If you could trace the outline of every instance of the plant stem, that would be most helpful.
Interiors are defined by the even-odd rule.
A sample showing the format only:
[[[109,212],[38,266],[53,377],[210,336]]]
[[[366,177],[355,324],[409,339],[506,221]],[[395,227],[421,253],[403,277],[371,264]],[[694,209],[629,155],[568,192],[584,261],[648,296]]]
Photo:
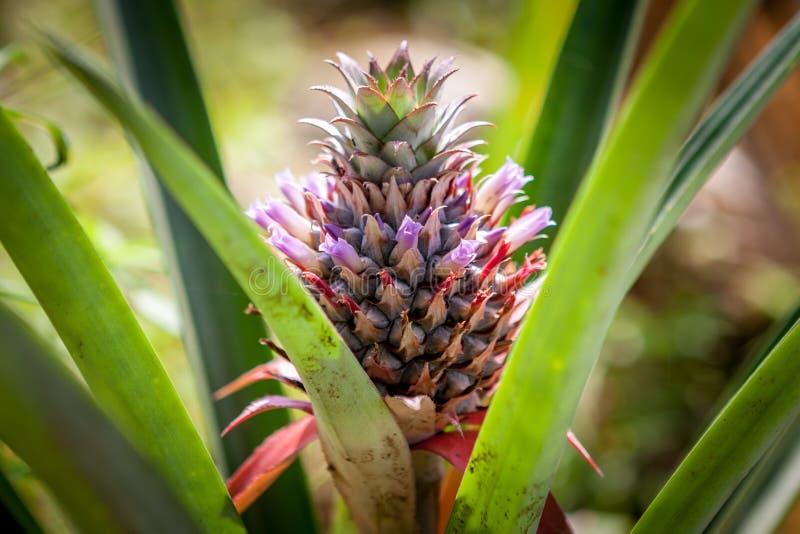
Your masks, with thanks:
[[[412,457],[415,479],[416,503],[416,521],[417,531],[421,534],[435,534],[437,527],[440,488],[444,473],[444,467],[440,458],[434,454],[424,451],[413,451]]]

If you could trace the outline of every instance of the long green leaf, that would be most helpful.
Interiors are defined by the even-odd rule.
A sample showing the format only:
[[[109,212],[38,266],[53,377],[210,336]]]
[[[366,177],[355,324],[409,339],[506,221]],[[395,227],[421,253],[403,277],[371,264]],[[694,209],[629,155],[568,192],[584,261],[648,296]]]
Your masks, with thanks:
[[[555,220],[562,221],[577,189],[605,132],[627,77],[647,2],[643,0],[613,0],[606,2],[582,0],[579,4],[559,57],[532,140],[523,161],[523,167],[537,178],[526,187],[526,192],[537,204],[551,206]],[[520,257],[531,250],[532,244],[517,251]],[[510,215],[518,215],[523,206],[518,204]],[[557,227],[553,227],[546,232],[551,236],[555,235]]]
[[[210,400],[208,389],[216,390],[271,357],[269,351],[256,342],[266,334],[262,320],[242,313],[249,300],[221,261],[173,198],[149,171],[142,176],[162,248],[166,254],[184,320],[184,342],[199,377],[201,395]],[[173,129],[224,183],[223,170],[200,88],[184,37],[175,3],[171,0],[110,0],[96,2],[105,36],[118,67],[136,91]],[[244,515],[245,524],[251,531],[276,530],[311,532],[315,530],[314,517],[300,463],[295,463],[273,485],[260,503],[250,507]],[[288,412],[279,410],[253,420],[225,438],[222,444],[225,462],[231,470],[241,464],[268,435],[289,422]],[[220,432],[252,399],[252,392],[239,392],[214,404],[211,427]],[[267,393],[280,394],[280,384],[272,382],[263,386]]]
[[[86,532],[174,532],[193,533],[201,531],[185,505],[175,495],[158,471],[146,461],[94,403],[89,394],[26,325],[7,308],[0,303],[0,438],[25,461],[53,492],[78,526]]]
[[[792,506],[800,496],[800,417],[790,424],[788,429],[762,457],[725,503],[706,530],[710,534],[747,534],[751,532],[775,532],[780,523]]]
[[[723,95],[716,102],[682,148],[679,161],[670,180],[670,186],[663,199],[658,213],[628,275],[629,283],[633,283],[657,249],[661,245],[691,201],[712,173],[753,122],[783,82],[800,65],[800,15],[797,15]]]
[[[304,288],[299,280],[263,242],[256,225],[245,216],[213,174],[154,114],[124,94],[100,72],[63,44],[53,41],[48,51],[77,78],[126,128],[165,184],[219,255],[258,309],[297,368],[313,404],[322,443],[338,488],[347,501],[356,522],[365,531],[404,532],[413,529],[414,499],[410,453],[404,436],[368,377],[313,298]]]
[[[508,56],[517,76],[517,91],[515,97],[497,122],[500,127],[495,130],[490,140],[492,149],[486,168],[493,169],[500,166],[506,156],[517,156],[526,152],[531,137],[532,129],[538,118],[554,66],[577,5],[577,0],[562,0],[558,2],[547,0],[520,0],[515,16],[516,23],[512,31]]]
[[[16,529],[27,534],[37,534],[42,532],[41,528],[4,473],[0,472],[0,524],[9,525],[15,525],[11,528]],[[3,306],[0,302],[0,314]]]
[[[0,212],[4,215],[0,229],[0,240],[41,304],[97,399],[120,426],[162,471],[179,494],[190,506],[198,521],[209,532],[233,532],[242,530],[242,526],[213,463],[167,375],[127,303],[72,212],[37,160],[33,152],[0,108],[0,152],[4,158],[0,178]]]
[[[800,493],[800,478],[795,474],[800,468],[800,418],[790,428],[764,456],[739,485],[715,517],[707,531],[717,534],[732,532],[747,523],[749,518],[755,521],[767,521],[771,518],[773,523],[777,523],[785,510],[781,508],[781,504],[786,505],[787,495],[794,488]],[[724,391],[720,394],[718,406],[708,411],[713,414],[719,414],[740,388],[789,331],[800,319],[800,302],[786,316],[772,325],[748,354],[737,372],[729,381]],[[790,484],[793,476],[797,481],[795,485]],[[766,532],[774,528],[764,528]],[[743,534],[748,531],[739,529]]]
[[[594,364],[611,319],[627,287],[624,277],[664,189],[680,146],[710,92],[726,58],[755,1],[751,0],[683,0],[677,5],[636,80],[602,152],[596,158],[555,243],[550,268],[541,293],[528,314],[470,460],[469,469],[461,485],[449,526],[450,531],[520,532],[535,529],[552,477],[563,451],[564,436],[573,419],[584,386]]]
[[[702,532],[739,483],[764,453],[800,414],[800,324],[795,324],[750,377],[716,418],[676,470],[634,527],[633,533]]]

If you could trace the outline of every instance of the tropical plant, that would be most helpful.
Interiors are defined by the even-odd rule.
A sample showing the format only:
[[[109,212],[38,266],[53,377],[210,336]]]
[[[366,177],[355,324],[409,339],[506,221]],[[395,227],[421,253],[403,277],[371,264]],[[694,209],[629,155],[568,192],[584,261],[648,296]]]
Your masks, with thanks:
[[[332,120],[304,119],[326,135],[317,142],[325,168],[297,180],[287,171],[275,177],[285,200],[256,200],[245,213],[231,198],[175,6],[169,0],[112,1],[98,4],[107,38],[129,88],[124,90],[72,44],[44,34],[40,45],[122,125],[149,169],[142,177],[182,307],[185,342],[204,388],[217,391],[204,416],[224,437],[210,442],[216,466],[136,319],[77,219],[14,124],[22,115],[0,107],[0,181],[1,241],[66,346],[91,396],[15,313],[0,306],[0,437],[48,485],[78,527],[93,531],[311,532],[320,529],[296,455],[317,438],[342,504],[331,531],[396,532],[563,532],[571,529],[549,488],[567,440],[599,471],[570,429],[577,405],[618,305],[700,188],[800,61],[800,16],[701,114],[755,2],[751,0],[679,0],[623,96],[647,2],[631,0],[568,3],[556,14],[538,53],[514,63],[540,85],[526,88],[508,108],[524,166],[509,160],[484,176],[473,130],[489,123],[456,121],[471,96],[441,103],[441,87],[453,71],[451,60],[414,64],[404,41],[384,67],[371,55],[366,69],[344,53],[333,63],[346,87],[314,86],[332,100],[336,115]],[[767,337],[751,369],[633,529],[637,532],[699,532],[744,520],[756,486],[797,448],[796,432],[788,431],[800,415],[800,327],[796,313]],[[30,533],[40,528],[11,484],[0,477],[0,500],[12,521]],[[529,1],[529,28],[542,28],[549,2]],[[252,399],[246,386],[268,381],[269,394]],[[548,261],[540,245],[545,231],[552,239]],[[44,123],[64,154],[57,127]],[[256,339],[271,349],[272,359],[257,349]]]

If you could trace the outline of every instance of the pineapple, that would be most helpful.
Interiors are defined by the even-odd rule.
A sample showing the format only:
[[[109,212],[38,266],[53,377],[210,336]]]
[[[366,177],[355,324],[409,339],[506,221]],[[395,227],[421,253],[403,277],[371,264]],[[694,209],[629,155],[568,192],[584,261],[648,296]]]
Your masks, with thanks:
[[[330,96],[337,115],[333,120],[304,119],[326,135],[317,143],[326,169],[295,180],[287,170],[275,177],[284,200],[269,198],[252,204],[246,213],[266,230],[266,242],[280,252],[316,298],[397,419],[411,447],[436,453],[462,472],[478,432],[472,427],[480,425],[520,321],[536,292],[537,283],[528,281],[546,265],[540,249],[515,266],[508,258],[523,245],[542,236],[540,232],[552,223],[550,208],[528,206],[516,220],[503,227],[503,216],[511,205],[523,200],[522,189],[532,178],[510,159],[494,174],[478,179],[481,157],[472,150],[484,142],[469,138],[473,130],[489,124],[484,122],[457,123],[457,118],[472,94],[443,105],[438,101],[444,81],[454,72],[451,59],[442,62],[428,61],[416,73],[404,41],[384,69],[371,56],[366,71],[344,53],[332,64],[344,78],[345,90],[326,86],[313,88]],[[317,434],[310,402],[271,395],[253,401],[226,429],[225,433],[260,412],[278,408],[296,408],[311,414],[272,434],[227,482],[238,510],[245,509]],[[257,380],[272,378],[302,389],[300,378],[288,360],[278,358],[251,371],[216,393],[218,399]]]
[[[312,88],[330,96],[338,116],[329,122],[311,118],[301,121],[320,128],[327,136],[318,142],[327,171],[303,177],[298,184],[286,170],[276,178],[286,202],[270,199],[252,204],[247,213],[270,233],[268,241],[293,264],[381,394],[390,397],[430,397],[440,420],[476,411],[497,380],[514,333],[531,298],[519,292],[530,276],[546,266],[541,252],[534,253],[517,269],[506,260],[514,251],[552,224],[550,208],[530,209],[506,228],[499,223],[531,177],[510,160],[496,173],[473,186],[482,157],[471,150],[484,142],[469,139],[469,134],[486,122],[455,122],[472,94],[444,105],[437,102],[444,82],[454,71],[451,59],[437,64],[430,60],[415,73],[404,41],[384,69],[370,56],[367,71],[343,53],[331,64],[340,71],[347,89],[324,86]]]

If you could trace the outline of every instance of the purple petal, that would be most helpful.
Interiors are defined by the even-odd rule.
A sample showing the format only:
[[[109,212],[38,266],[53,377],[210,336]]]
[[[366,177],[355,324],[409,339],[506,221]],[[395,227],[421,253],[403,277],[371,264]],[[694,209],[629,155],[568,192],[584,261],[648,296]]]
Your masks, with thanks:
[[[507,229],[506,227],[499,227],[491,230],[485,231],[478,231],[477,236],[480,241],[485,244],[485,250],[490,251],[493,249],[502,236],[503,236]]]
[[[268,240],[273,245],[295,263],[308,270],[318,268],[317,252],[300,240],[291,235],[280,226],[276,224],[271,227],[271,235]]]
[[[311,173],[300,178],[302,185],[305,190],[310,192],[322,200],[328,199],[333,189],[333,184],[331,179],[329,176],[322,173]]]
[[[279,201],[275,201],[271,197],[267,196],[265,201],[262,206],[264,211],[268,217],[277,223],[294,236],[307,242],[311,229],[311,225],[310,221],[299,214],[291,207]]]
[[[269,229],[271,225],[277,224],[274,220],[270,218],[264,209],[264,204],[259,201],[254,201],[246,211],[245,210],[246,215],[252,219],[264,229]]]
[[[456,188],[463,189],[467,187],[472,178],[472,174],[469,172],[464,172],[457,177],[455,181]]]
[[[481,181],[475,194],[474,206],[478,210],[487,214],[496,212],[502,199],[507,207],[526,184],[532,180],[533,176],[525,176],[522,167],[513,162],[509,157],[503,166],[494,174]]]
[[[338,239],[342,239],[344,236],[344,230],[340,227],[334,224],[326,223],[323,228],[329,233],[336,237]]]
[[[356,273],[360,273],[364,268],[363,263],[357,251],[344,239],[338,239],[329,233],[325,237],[325,241],[319,245],[320,250],[329,254],[336,264],[346,267]]]
[[[302,188],[295,180],[289,169],[286,169],[275,175],[275,179],[278,184],[280,190],[295,210],[301,214],[305,213],[306,208],[306,204]]]
[[[468,240],[462,239],[459,245],[444,256],[437,266],[440,269],[448,269],[456,270],[464,268],[468,265],[475,259],[477,251],[481,244],[479,240]]]
[[[384,232],[385,230],[385,226],[380,216],[380,214],[376,213],[375,212],[374,216],[378,224],[381,231]]]
[[[462,221],[457,225],[456,229],[458,233],[462,236],[467,232],[478,217],[477,215],[469,215]]]
[[[418,237],[423,226],[416,222],[406,215],[397,231],[395,238],[397,242],[397,246],[401,248],[401,253],[402,253],[411,248],[417,248],[418,244]]]
[[[511,251],[518,249],[519,247],[532,240],[545,228],[556,223],[551,220],[552,210],[548,207],[541,207],[523,215],[509,226],[504,239],[511,245]]]

